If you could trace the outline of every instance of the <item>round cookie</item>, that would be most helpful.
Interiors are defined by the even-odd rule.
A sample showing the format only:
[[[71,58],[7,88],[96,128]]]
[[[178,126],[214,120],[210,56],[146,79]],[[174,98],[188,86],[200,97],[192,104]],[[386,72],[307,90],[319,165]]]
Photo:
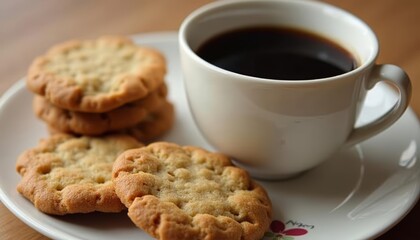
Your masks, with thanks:
[[[143,142],[148,143],[156,139],[164,134],[171,129],[174,123],[174,115],[175,117],[174,107],[169,101],[165,101],[160,108],[156,111],[151,113],[143,120],[135,126],[133,127],[122,130],[121,133],[125,133],[135,138],[139,141]]]
[[[161,107],[166,100],[165,99],[167,92],[166,86],[164,83],[159,89],[149,94],[144,98],[124,105],[108,112],[100,113],[92,113],[71,111],[54,106],[44,98],[40,96],[34,96],[33,108],[36,115],[50,126],[61,132],[70,133],[90,135],[99,135],[108,132],[135,126],[137,124],[147,117],[150,113],[155,111]]]
[[[108,212],[119,212],[125,208],[115,193],[114,185],[111,179],[112,166],[117,156],[125,150],[142,146],[143,145],[128,135],[112,135],[101,138],[75,137],[68,135],[55,135],[49,138],[41,140],[37,147],[27,150],[18,158],[16,166],[17,172],[23,177],[17,187],[18,192],[31,201],[41,211],[50,214],[61,215],[75,213],[86,213],[95,211]]]
[[[164,101],[161,107],[155,112],[149,113],[141,122],[136,125],[132,127],[115,131],[110,133],[119,134],[126,134],[131,136],[138,140],[138,141],[147,143],[152,141],[156,139],[164,134],[171,129],[174,122],[174,108],[172,104],[168,101]],[[48,125],[48,131],[52,134],[60,134],[64,133],[76,135],[81,135],[70,131],[66,132],[57,129],[50,125]]]
[[[95,40],[76,40],[63,43],[51,48],[46,54],[35,59],[29,69],[26,82],[29,89],[38,94],[43,96],[49,101],[58,107],[74,111],[91,112],[106,112],[130,102],[142,98],[162,84],[166,71],[165,58],[157,51],[149,48],[137,46],[129,38],[108,36],[99,38]]]
[[[114,164],[112,174],[117,194],[128,209],[128,214],[130,218],[137,226],[156,238],[163,240],[169,239],[174,240],[179,239],[256,240],[262,238],[270,223],[272,212],[271,203],[268,196],[263,188],[251,179],[245,170],[233,166],[227,157],[221,154],[211,153],[197,147],[181,146],[171,143],[159,142],[140,148],[126,151],[119,156]]]

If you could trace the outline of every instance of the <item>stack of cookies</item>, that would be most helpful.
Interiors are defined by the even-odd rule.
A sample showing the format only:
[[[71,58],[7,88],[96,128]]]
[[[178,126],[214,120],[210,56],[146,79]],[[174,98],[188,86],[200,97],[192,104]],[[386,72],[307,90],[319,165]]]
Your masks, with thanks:
[[[155,238],[163,240],[199,239],[218,240],[231,239],[256,240],[262,238],[271,221],[272,207],[267,193],[259,184],[252,180],[246,171],[234,166],[226,156],[190,146],[180,146],[174,143],[155,142],[145,146],[142,142],[149,142],[164,133],[171,127],[174,116],[173,106],[166,99],[168,89],[164,83],[165,61],[161,54],[151,49],[137,46],[129,40],[121,37],[104,37],[96,40],[86,41],[72,41],[54,47],[46,54],[36,59],[30,68],[26,84],[36,95],[33,102],[36,115],[46,122],[53,135],[40,141],[39,145],[25,151],[17,159],[16,170],[23,177],[17,187],[18,192],[31,201],[39,210],[48,214],[59,215],[96,212],[120,212],[128,209],[128,216],[135,225]]]
[[[165,133],[172,125],[174,114],[173,106],[166,99],[168,89],[164,81],[166,70],[165,59],[159,52],[149,48],[138,46],[128,39],[123,37],[102,37],[96,40],[74,41],[69,41],[51,48],[46,54],[37,58],[30,67],[27,78],[27,87],[36,94],[33,103],[34,111],[39,118],[46,122],[51,132],[55,133],[59,132],[80,135],[96,136],[111,133],[128,133],[143,142],[148,142]]]

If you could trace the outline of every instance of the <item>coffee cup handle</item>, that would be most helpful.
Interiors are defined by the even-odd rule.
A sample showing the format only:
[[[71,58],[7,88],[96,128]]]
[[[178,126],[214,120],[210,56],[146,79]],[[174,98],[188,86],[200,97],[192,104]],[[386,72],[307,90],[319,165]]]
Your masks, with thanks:
[[[345,147],[349,147],[377,134],[392,125],[395,121],[399,119],[408,106],[411,95],[411,82],[404,70],[397,66],[389,64],[385,64],[381,65],[375,65],[369,77],[367,84],[367,88],[369,89],[373,88],[375,84],[381,81],[384,81],[393,85],[399,90],[399,98],[392,108],[380,117],[372,122],[360,127],[354,128],[349,137],[345,143]]]

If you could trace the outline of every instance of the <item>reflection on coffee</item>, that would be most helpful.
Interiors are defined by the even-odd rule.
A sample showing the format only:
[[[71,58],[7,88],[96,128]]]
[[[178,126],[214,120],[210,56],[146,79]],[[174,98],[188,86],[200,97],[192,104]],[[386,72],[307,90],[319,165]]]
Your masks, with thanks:
[[[196,52],[203,59],[221,68],[240,74],[263,78],[289,80],[302,80],[324,78],[339,75],[353,70],[356,66],[356,62],[353,56],[345,49],[332,41],[317,35],[304,31],[296,29],[270,26],[257,26],[226,32],[216,36],[203,43]]]

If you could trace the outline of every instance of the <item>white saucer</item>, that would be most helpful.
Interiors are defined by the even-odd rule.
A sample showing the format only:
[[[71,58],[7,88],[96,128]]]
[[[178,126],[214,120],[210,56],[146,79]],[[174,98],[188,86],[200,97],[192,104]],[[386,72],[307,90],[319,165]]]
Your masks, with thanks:
[[[266,239],[300,240],[309,239],[314,240],[337,239],[343,240],[370,239],[383,233],[403,218],[416,202],[419,195],[420,183],[420,169],[417,161],[420,157],[420,125],[412,110],[408,109],[401,119],[389,129],[375,137],[353,148],[341,152],[318,167],[297,178],[281,182],[261,182],[271,197],[274,209],[274,219],[279,221],[277,230],[284,234],[284,238],[273,238],[275,233],[267,233]],[[135,227],[124,213],[118,214],[108,214],[98,213],[57,217],[44,214],[35,209],[31,203],[17,193],[15,189],[20,178],[15,170],[15,160],[23,150],[35,146],[40,138],[48,136],[45,125],[34,117],[31,106],[32,94],[25,89],[24,81],[19,81],[3,95],[0,101],[0,197],[3,203],[18,217],[30,226],[43,234],[54,239],[138,239],[151,239],[148,235]],[[176,107],[176,122],[173,129],[163,140],[172,141],[183,145],[188,144],[212,149],[201,136],[193,121],[186,101],[178,58],[177,33],[158,33],[134,36],[137,42],[155,47],[165,53],[169,66],[167,81],[170,93],[169,97]],[[358,123],[362,124],[386,111],[395,100],[395,94],[385,85],[380,85],[370,93]]]

